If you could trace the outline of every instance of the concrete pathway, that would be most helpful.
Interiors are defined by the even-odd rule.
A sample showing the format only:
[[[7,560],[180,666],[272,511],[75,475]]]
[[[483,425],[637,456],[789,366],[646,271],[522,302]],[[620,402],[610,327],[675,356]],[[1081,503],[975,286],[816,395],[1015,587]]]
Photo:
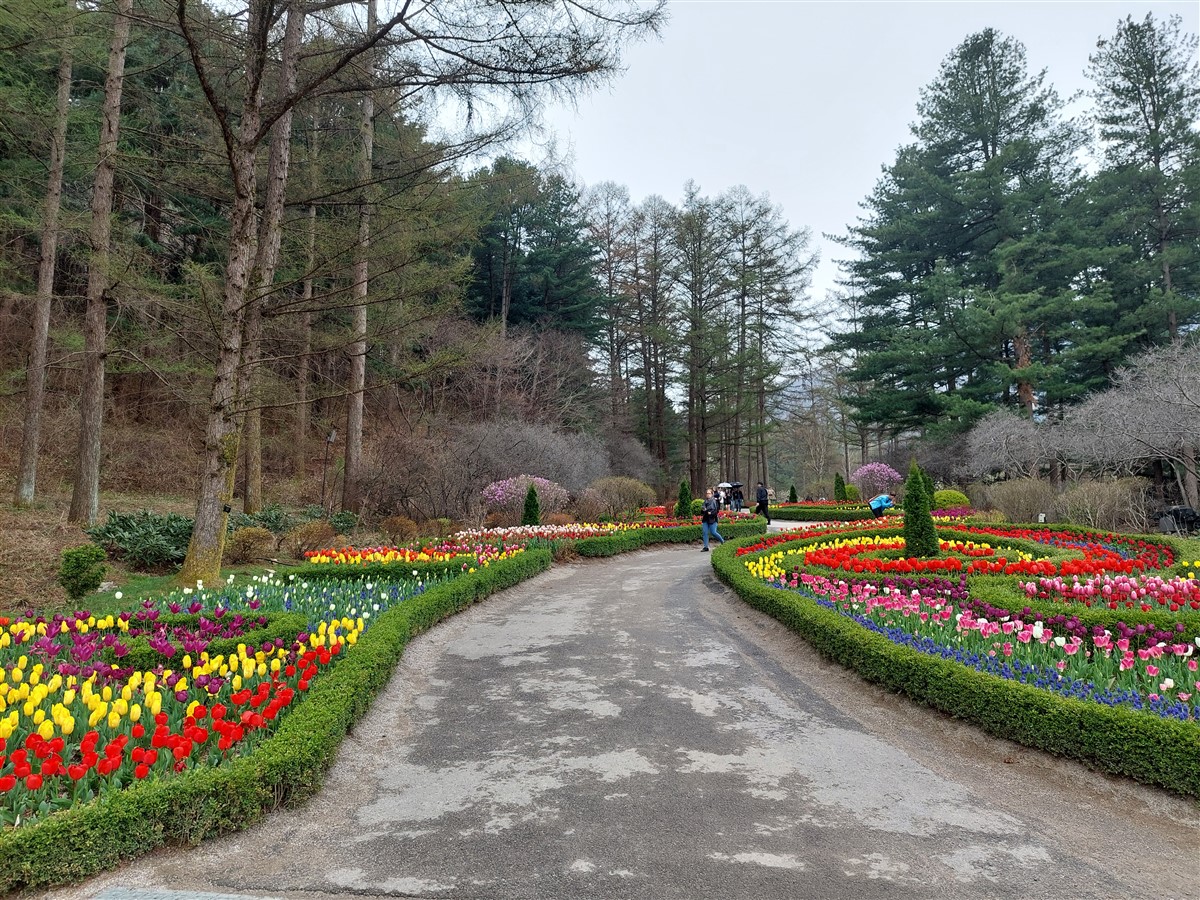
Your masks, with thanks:
[[[743,605],[711,572],[709,556],[692,547],[639,552],[609,560],[562,565],[442,624],[410,645],[393,680],[343,747],[323,793],[302,808],[280,811],[260,826],[195,848],[162,852],[68,890],[43,894],[64,900],[232,897],[663,898],[1200,897],[1200,816],[1197,805],[999,740],[875,688],[822,659],[783,627]]]

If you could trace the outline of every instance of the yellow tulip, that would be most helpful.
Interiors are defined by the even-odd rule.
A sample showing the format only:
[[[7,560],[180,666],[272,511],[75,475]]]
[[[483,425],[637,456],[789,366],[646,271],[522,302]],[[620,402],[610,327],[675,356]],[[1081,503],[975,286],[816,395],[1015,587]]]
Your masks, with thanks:
[[[54,734],[53,722],[49,720],[44,720],[38,726],[37,731],[44,740],[50,740]]]
[[[107,723],[109,728],[115,730],[121,725],[121,715],[114,709],[109,714],[107,718]]]

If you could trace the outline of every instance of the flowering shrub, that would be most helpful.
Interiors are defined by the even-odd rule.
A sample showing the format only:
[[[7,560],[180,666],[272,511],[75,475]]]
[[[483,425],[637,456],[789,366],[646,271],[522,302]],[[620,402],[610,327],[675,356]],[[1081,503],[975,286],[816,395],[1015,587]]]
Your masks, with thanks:
[[[525,475],[519,475],[511,478],[489,484],[481,493],[481,499],[486,510],[519,518],[531,484],[535,487],[540,511],[547,514],[561,511],[566,507],[570,495],[562,486],[541,477]]]
[[[903,477],[897,471],[887,464],[879,462],[862,465],[852,473],[849,480],[860,487],[865,496],[873,496],[880,493],[891,491],[903,481]]]

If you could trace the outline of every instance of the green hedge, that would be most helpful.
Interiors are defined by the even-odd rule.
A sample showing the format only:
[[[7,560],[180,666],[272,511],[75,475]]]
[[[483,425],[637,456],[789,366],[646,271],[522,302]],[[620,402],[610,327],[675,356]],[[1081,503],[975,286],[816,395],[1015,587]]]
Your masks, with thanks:
[[[696,524],[691,526],[682,526],[667,528],[650,528],[621,532],[611,535],[585,538],[575,541],[575,547],[579,555],[586,557],[607,557],[657,544],[670,543],[691,543],[702,541],[701,526]],[[719,522],[718,531],[726,541],[766,533],[766,521],[759,516],[736,522],[727,520]]]
[[[1061,697],[1040,689],[988,675],[962,665],[900,646],[837,613],[793,592],[771,588],[747,572],[733,545],[718,548],[711,559],[718,576],[749,604],[781,621],[829,658],[859,673],[863,678],[980,727],[991,734],[1084,763],[1105,772],[1129,777],[1189,797],[1200,797],[1200,725]]]
[[[858,504],[851,504],[835,506],[821,505],[801,505],[795,506],[769,506],[770,514],[773,520],[811,522],[844,522],[864,520],[874,518],[869,506]]]
[[[375,694],[387,683],[409,639],[444,618],[497,591],[507,588],[550,567],[550,551],[535,549],[434,587],[381,615],[333,669],[314,683],[307,696],[280,724],[277,731],[251,753],[216,767],[202,767],[178,777],[140,782],[82,806],[61,811],[33,825],[0,833],[0,893],[31,887],[70,883],[167,844],[194,844],[221,833],[249,826],[280,806],[298,803],[317,791],[348,729],[365,713]]]

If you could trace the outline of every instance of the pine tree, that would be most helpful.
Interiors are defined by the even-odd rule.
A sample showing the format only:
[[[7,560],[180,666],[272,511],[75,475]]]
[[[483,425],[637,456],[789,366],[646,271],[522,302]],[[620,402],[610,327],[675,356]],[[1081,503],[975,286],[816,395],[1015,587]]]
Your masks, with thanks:
[[[840,473],[836,473],[834,483],[834,500],[838,502],[843,502],[847,500],[846,485],[843,477]]]
[[[691,518],[692,495],[689,482],[686,479],[681,481],[678,496],[678,500],[674,512],[676,518]]]
[[[790,487],[788,501],[790,503],[798,503],[798,496],[796,488],[793,483]]]
[[[538,497],[535,484],[530,483],[525,499],[521,525],[540,525],[540,513]]]
[[[939,552],[938,538],[931,513],[931,495],[926,492],[926,476],[913,460],[905,486],[905,494],[903,502],[904,516],[903,529],[907,552],[910,557],[924,558],[935,557]]]

